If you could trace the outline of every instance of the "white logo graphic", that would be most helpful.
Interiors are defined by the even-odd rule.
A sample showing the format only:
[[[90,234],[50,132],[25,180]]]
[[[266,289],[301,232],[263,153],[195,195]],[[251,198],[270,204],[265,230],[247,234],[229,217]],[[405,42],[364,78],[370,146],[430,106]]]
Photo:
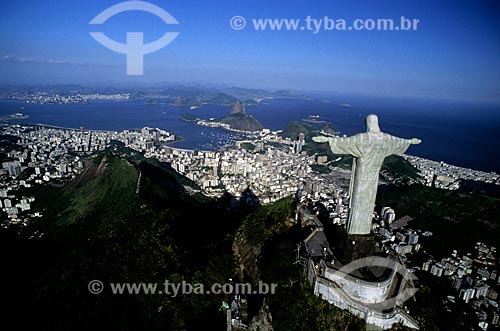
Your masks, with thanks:
[[[372,256],[356,260],[344,266],[333,274],[340,278],[344,278],[355,270],[374,267],[383,267],[393,271],[392,278],[398,273],[401,277],[401,282],[396,296],[384,300],[380,302],[372,303],[368,303],[363,301],[342,289],[336,289],[336,291],[341,291],[359,306],[369,309],[369,314],[376,312],[383,314],[384,310],[393,309],[401,305],[406,301],[415,295],[418,290],[413,283],[419,279],[415,275],[407,270],[403,265],[396,261],[388,258]],[[373,328],[367,320],[367,330],[372,330]]]
[[[107,48],[122,54],[126,54],[127,58],[127,75],[143,75],[143,59],[144,55],[157,51],[171,43],[179,34],[179,32],[167,32],[160,38],[153,42],[144,44],[143,32],[127,32],[127,42],[123,44],[109,38],[103,32],[89,32],[94,39]],[[143,11],[151,13],[159,17],[167,24],[179,24],[179,22],[169,13],[163,9],[151,3],[143,1],[126,1],[108,8],[99,14],[88,23],[91,24],[102,24],[115,15],[123,12],[132,11]]]
[[[334,273],[339,277],[342,278],[356,270],[364,268],[377,267],[383,267],[391,270],[395,273],[399,273],[402,277],[401,285],[399,286],[399,290],[396,296],[381,302],[369,304],[369,303],[359,301],[357,298],[351,297],[352,300],[357,302],[374,310],[381,311],[398,306],[412,297],[413,297],[418,290],[415,288],[413,283],[418,279],[414,274],[410,272],[401,264],[394,260],[382,257],[374,256],[368,257],[356,260],[344,266]]]

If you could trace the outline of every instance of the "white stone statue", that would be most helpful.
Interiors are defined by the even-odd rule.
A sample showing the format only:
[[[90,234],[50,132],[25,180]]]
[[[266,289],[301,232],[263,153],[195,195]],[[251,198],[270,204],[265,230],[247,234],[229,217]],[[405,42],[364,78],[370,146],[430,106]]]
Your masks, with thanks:
[[[361,235],[369,234],[371,230],[373,214],[375,203],[379,176],[379,172],[386,157],[393,154],[401,154],[405,152],[411,144],[420,144],[421,140],[415,138],[411,139],[405,139],[393,136],[389,134],[381,132],[378,123],[378,116],[371,114],[366,117],[367,132],[358,134],[350,137],[341,137],[343,138],[318,136],[313,138],[313,141],[320,143],[328,142],[333,153],[336,154],[348,154],[353,156],[352,174],[350,184],[350,209],[347,227],[348,234]]]

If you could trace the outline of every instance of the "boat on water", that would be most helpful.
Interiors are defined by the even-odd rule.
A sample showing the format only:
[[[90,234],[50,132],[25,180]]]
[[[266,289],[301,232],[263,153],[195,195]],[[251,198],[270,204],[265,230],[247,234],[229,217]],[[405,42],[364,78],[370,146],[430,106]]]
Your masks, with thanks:
[[[303,119],[303,121],[308,123],[317,124],[326,123],[326,121],[322,120],[320,120],[320,115],[309,115],[307,119]]]
[[[3,121],[13,120],[24,119],[28,119],[29,117],[30,116],[25,114],[19,113],[15,113],[5,116],[0,116],[0,120]]]

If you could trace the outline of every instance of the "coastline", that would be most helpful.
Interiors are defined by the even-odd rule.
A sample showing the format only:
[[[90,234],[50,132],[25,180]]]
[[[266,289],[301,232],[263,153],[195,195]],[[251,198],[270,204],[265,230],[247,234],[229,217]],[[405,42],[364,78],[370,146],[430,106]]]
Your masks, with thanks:
[[[238,130],[230,127],[230,125],[228,124],[215,121],[209,121],[198,118],[188,119],[182,117],[184,116],[180,116],[179,119],[186,122],[191,123],[193,123],[200,126],[216,128],[221,128],[228,131],[241,134],[248,135],[254,135],[261,131],[248,131]]]
[[[385,104],[377,99],[372,103],[353,102],[352,111],[341,110],[345,107],[334,107],[330,104],[319,101],[305,101],[273,98],[275,101],[265,100],[255,107],[249,107],[249,113],[259,120],[265,127],[275,131],[282,129],[291,121],[300,121],[308,114],[317,114],[347,135],[359,132],[363,124],[361,112],[376,112],[384,119],[383,130],[404,137],[419,137],[424,143],[416,147],[412,154],[431,160],[436,160],[470,169],[480,169],[487,172],[500,172],[500,159],[495,157],[500,136],[494,125],[500,120],[500,116],[489,112],[488,118],[481,115],[490,110],[490,106],[480,109],[477,114],[471,114],[466,106],[461,104],[452,104],[455,115],[450,116],[435,112],[431,114],[427,112],[422,113],[422,109],[432,109],[429,103],[402,106],[389,103]],[[137,100],[127,100],[98,102],[81,105],[76,104],[60,105],[44,104],[46,105],[31,104],[27,105],[18,100],[4,100],[0,101],[0,113],[4,116],[20,111],[19,106],[25,106],[21,113],[29,115],[31,119],[17,119],[1,122],[16,124],[37,124],[49,127],[50,125],[79,130],[80,124],[87,130],[108,130],[113,131],[147,126],[160,128],[167,131],[180,134],[186,138],[183,145],[199,148],[206,143],[218,145],[211,137],[200,137],[200,128],[195,129],[184,120],[179,119],[185,107],[145,105]],[[196,116],[205,118],[223,116],[226,107],[212,106],[192,111]],[[246,133],[214,127],[229,134],[244,134]],[[463,134],[465,126],[469,134]],[[380,107],[374,109],[375,102]],[[447,139],[442,139],[443,133]]]
[[[497,179],[493,182],[498,182],[498,172],[492,171],[476,170],[476,169],[464,167],[446,163],[443,163],[447,168],[446,172],[450,173],[443,175],[440,177],[453,176],[453,173],[461,173],[465,175],[455,179],[454,181],[458,181],[461,177],[466,179],[471,175],[477,176],[479,178],[495,177]],[[409,154],[402,154],[401,156],[412,164],[417,170],[421,170],[422,166],[427,167],[427,164],[432,163],[437,167],[443,161],[438,161]],[[188,140],[185,137],[175,134],[175,132],[170,132],[175,135],[174,141],[164,141],[158,146],[172,146],[172,148],[183,150],[195,150],[198,148],[183,148],[175,147],[175,144]],[[38,126],[44,127],[57,130],[65,130],[78,131],[81,129],[64,127],[38,123],[40,124],[18,124],[20,125],[29,127]],[[234,130],[227,130],[230,131],[241,134],[245,134],[245,138],[240,140],[250,139],[259,137],[257,133],[262,133],[262,131],[250,132]],[[116,130],[87,130],[85,131],[95,132],[118,133],[125,130],[114,131]],[[208,150],[211,151],[218,151],[232,144],[231,143]],[[129,129],[129,131],[139,131],[142,129]],[[487,180],[480,180],[488,183],[492,181]],[[18,125],[16,124],[11,124],[7,123],[3,125]],[[216,123],[220,125],[225,123]],[[197,125],[203,126],[201,123]],[[425,178],[424,174],[421,175]]]

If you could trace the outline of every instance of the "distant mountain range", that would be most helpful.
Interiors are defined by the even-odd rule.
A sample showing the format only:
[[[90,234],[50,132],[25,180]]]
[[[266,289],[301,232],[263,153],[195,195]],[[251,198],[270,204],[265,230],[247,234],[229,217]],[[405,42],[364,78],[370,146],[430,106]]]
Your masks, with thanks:
[[[143,100],[147,103],[155,104],[160,103],[165,103],[177,106],[192,107],[199,107],[205,104],[226,105],[230,105],[239,100],[243,100],[243,104],[256,104],[268,98],[309,98],[304,95],[295,94],[287,90],[268,91],[260,89],[250,89],[238,87],[207,87],[199,85],[195,86],[185,85],[160,85],[143,87],[139,86],[135,87],[126,86],[120,87],[113,86],[93,87],[77,85],[46,85],[42,86],[14,85],[0,85],[0,99],[17,99],[25,97],[29,95],[56,95],[61,96],[90,95],[101,94],[105,95],[118,94],[127,94],[131,100]]]

